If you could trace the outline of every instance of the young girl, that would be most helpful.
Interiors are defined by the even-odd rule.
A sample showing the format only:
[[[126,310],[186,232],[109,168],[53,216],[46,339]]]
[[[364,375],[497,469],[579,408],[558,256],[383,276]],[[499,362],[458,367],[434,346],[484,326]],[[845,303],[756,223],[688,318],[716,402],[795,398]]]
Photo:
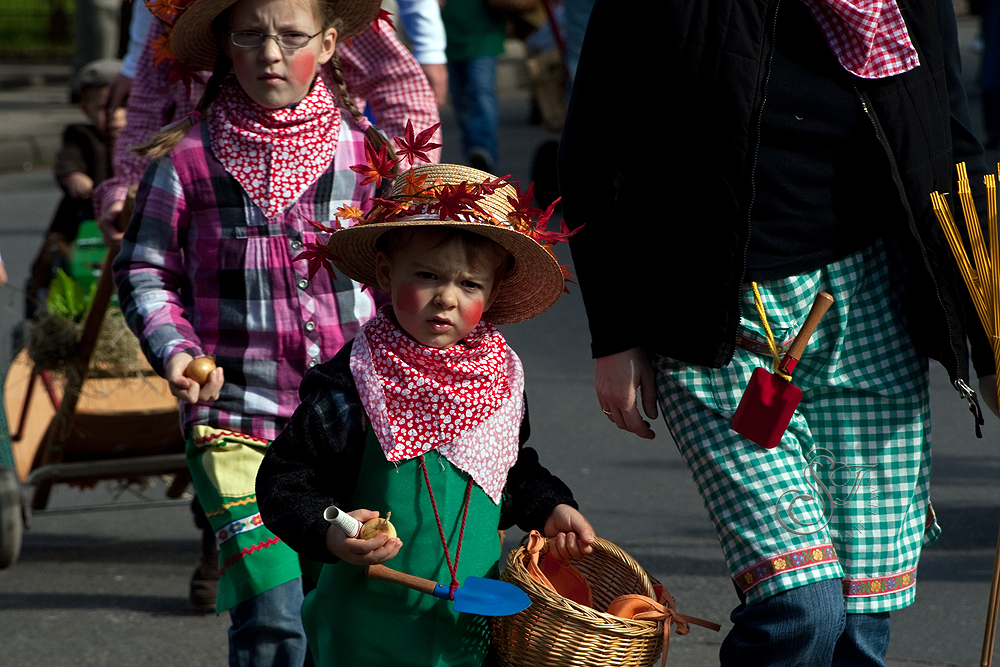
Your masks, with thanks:
[[[254,475],[269,441],[277,435],[297,404],[297,388],[307,368],[333,356],[374,313],[373,301],[345,276],[334,280],[325,272],[312,275],[305,263],[293,261],[317,236],[309,222],[329,222],[343,210],[366,209],[373,191],[350,166],[362,161],[364,136],[342,82],[336,95],[317,72],[333,55],[338,40],[354,35],[377,17],[378,0],[197,0],[177,19],[171,37],[172,52],[192,70],[214,70],[202,99],[190,117],[158,134],[147,148],[153,155],[167,155],[150,164],[139,190],[134,217],[114,267],[122,308],[153,367],[166,378],[180,402],[194,487],[218,540],[220,578],[216,609],[231,611],[230,664],[301,665],[307,652],[299,615],[302,593],[298,556],[261,525],[254,490]],[[202,386],[184,375],[191,359],[210,354],[219,366]]]
[[[485,173],[454,165],[428,165],[395,180],[392,193],[361,225],[333,233],[328,248],[336,268],[364,284],[377,284],[392,295],[392,306],[383,308],[333,360],[310,371],[302,384],[303,403],[268,451],[257,477],[258,498],[264,523],[304,557],[327,563],[303,606],[304,625],[317,665],[382,666],[482,665],[489,648],[488,624],[483,616],[453,613],[449,604],[399,586],[367,579],[365,566],[388,561],[392,569],[456,586],[468,576],[495,577],[501,547],[496,528],[542,529],[563,559],[591,552],[594,532],[577,508],[568,488],[539,464],[536,452],[523,446],[529,432],[522,365],[493,324],[525,320],[547,309],[563,291],[563,272],[547,247],[556,237],[531,224],[523,199],[512,187]],[[334,503],[362,522],[389,510],[398,536],[354,539],[326,523],[323,511]]]

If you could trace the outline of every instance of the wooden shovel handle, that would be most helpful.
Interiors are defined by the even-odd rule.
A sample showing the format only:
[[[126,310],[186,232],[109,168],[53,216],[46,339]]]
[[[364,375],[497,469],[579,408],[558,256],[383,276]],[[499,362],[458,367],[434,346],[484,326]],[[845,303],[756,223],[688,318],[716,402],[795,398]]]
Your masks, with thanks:
[[[368,566],[367,571],[368,578],[400,585],[422,593],[434,595],[437,582],[425,579],[408,574],[393,570],[383,565],[378,564]]]
[[[806,320],[797,334],[783,360],[781,365],[782,369],[792,360],[798,361],[802,354],[811,336],[825,313],[833,303],[832,295],[821,291],[817,295]]]

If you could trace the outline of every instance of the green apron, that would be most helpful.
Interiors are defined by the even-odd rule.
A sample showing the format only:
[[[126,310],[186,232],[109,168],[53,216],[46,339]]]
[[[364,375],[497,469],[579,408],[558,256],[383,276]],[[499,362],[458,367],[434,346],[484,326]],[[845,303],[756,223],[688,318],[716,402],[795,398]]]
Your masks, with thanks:
[[[489,629],[486,617],[453,612],[452,603],[390,583],[367,580],[364,567],[341,562],[324,566],[315,590],[306,596],[302,612],[305,629],[317,667],[340,665],[351,667],[393,667],[481,666],[489,648]],[[431,501],[418,458],[396,464],[388,462],[373,432],[369,431],[357,489],[348,509],[362,508],[392,513],[391,519],[403,544],[397,556],[384,564],[389,568],[449,585],[451,581]],[[458,580],[460,585],[468,575],[496,578],[500,546],[497,530],[500,510],[478,485],[473,484],[458,566]],[[463,505],[469,477],[433,450],[423,456],[452,561],[461,531]]]

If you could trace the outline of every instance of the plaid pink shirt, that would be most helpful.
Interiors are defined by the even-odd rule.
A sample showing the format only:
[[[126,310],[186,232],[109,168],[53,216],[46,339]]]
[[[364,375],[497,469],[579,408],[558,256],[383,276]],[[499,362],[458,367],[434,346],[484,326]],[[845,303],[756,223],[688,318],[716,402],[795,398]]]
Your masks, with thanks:
[[[386,25],[377,34],[370,26],[344,43],[338,44],[337,51],[348,88],[362,110],[367,100],[374,111],[380,128],[390,137],[404,136],[407,119],[418,132],[440,121],[434,95],[420,66]],[[140,182],[150,159],[132,154],[131,147],[145,144],[152,135],[174,119],[183,117],[191,111],[203,91],[196,85],[188,96],[182,83],[170,84],[167,65],[153,66],[151,42],[162,33],[159,22],[154,21],[137,69],[129,99],[127,124],[117,139],[113,157],[114,175],[97,186],[93,194],[95,212],[100,216],[112,203],[124,201],[129,186]],[[432,162],[438,162],[440,149],[431,152]],[[440,129],[433,141],[441,143]]]
[[[370,208],[371,186],[359,186],[362,177],[348,168],[364,160],[363,136],[344,111],[338,146],[331,166],[289,208],[268,220],[211,152],[208,123],[198,123],[169,157],[153,161],[142,179],[135,208],[142,224],[130,224],[113,269],[123,313],[153,367],[162,374],[166,362],[174,353],[211,354],[224,370],[226,380],[219,399],[211,404],[181,404],[184,429],[200,423],[270,440],[276,436],[299,403],[298,388],[306,369],[334,355],[374,313],[373,301],[353,281],[340,274],[334,282],[324,270],[308,280],[306,261],[293,262],[305,242],[317,242],[317,233],[306,219],[328,223],[342,204]]]

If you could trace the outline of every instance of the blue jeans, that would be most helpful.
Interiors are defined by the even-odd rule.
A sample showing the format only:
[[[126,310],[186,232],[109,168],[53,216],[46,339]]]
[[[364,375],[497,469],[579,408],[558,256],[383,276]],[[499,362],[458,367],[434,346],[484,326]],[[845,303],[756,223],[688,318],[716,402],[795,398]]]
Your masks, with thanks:
[[[498,109],[496,87],[496,57],[488,56],[468,60],[448,62],[449,90],[461,132],[463,150],[467,158],[477,152],[485,152],[490,157],[491,169],[498,159]]]
[[[846,614],[840,579],[832,579],[786,591],[754,604],[742,604],[734,610],[731,616],[734,626],[723,642],[719,657],[722,667],[734,666],[747,667],[760,666],[781,667],[885,667],[884,659],[889,645],[890,621],[889,613]]]
[[[304,595],[300,577],[244,601],[230,609],[231,625],[229,632],[229,667],[302,667],[306,662],[308,648],[301,618],[301,607]]]

